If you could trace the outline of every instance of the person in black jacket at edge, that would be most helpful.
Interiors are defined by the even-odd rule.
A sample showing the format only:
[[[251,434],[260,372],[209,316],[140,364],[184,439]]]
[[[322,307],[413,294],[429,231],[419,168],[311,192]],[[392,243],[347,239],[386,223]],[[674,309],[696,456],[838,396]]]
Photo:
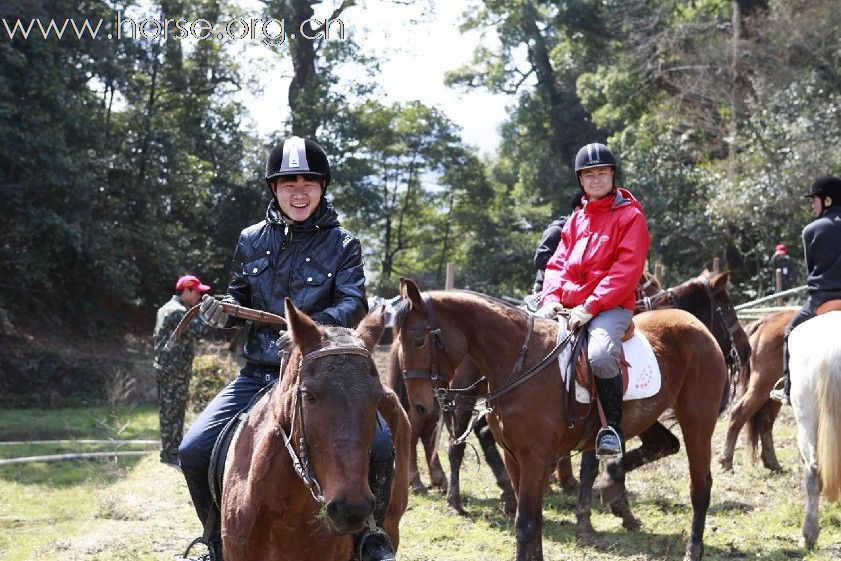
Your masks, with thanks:
[[[276,145],[268,155],[265,178],[272,197],[264,220],[243,229],[233,259],[233,276],[223,301],[284,316],[284,298],[289,296],[295,305],[321,325],[355,327],[367,312],[361,244],[355,236],[339,225],[337,213],[324,195],[332,177],[329,162],[324,149],[314,141],[293,136]],[[228,421],[247,405],[254,395],[277,378],[281,371],[281,358],[290,340],[275,326],[254,322],[247,325],[249,330],[243,353],[246,362],[238,377],[214,398],[192,424],[179,449],[180,464],[196,511],[203,525],[211,513],[218,514],[218,508],[212,500],[208,484],[208,470],[214,442]],[[370,454],[370,485],[376,499],[374,519],[381,530],[390,498],[394,453],[390,432],[383,418],[378,415],[376,433]],[[394,560],[393,548],[385,532],[373,531],[369,527],[357,536],[354,557],[366,561]],[[224,313],[218,300],[206,295],[202,301],[200,317],[212,326],[230,328],[242,326],[246,322]],[[222,561],[221,533],[218,522],[210,540],[210,553],[194,559]]]
[[[534,254],[534,265],[536,272],[532,293],[525,297],[526,304],[533,313],[539,308],[540,295],[542,291],[546,265],[555,252],[561,240],[561,233],[569,215],[552,221],[544,231]],[[580,189],[574,192],[569,202],[570,215],[583,206],[581,200],[583,193]]]
[[[817,308],[826,301],[841,299],[841,178],[830,176],[823,176],[816,179],[806,197],[811,199],[811,209],[815,220],[809,223],[802,231],[802,236],[807,273],[808,298],[784,330],[783,359],[783,376],[776,384],[769,397],[786,405],[790,405],[790,383],[788,337],[795,327],[816,316]]]

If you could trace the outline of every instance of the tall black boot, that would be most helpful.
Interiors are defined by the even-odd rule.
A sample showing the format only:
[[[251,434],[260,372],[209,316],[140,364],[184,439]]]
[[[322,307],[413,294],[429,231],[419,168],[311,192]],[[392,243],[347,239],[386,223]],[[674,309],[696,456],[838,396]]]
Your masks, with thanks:
[[[394,468],[393,461],[386,462],[378,462],[371,464],[369,471],[369,485],[375,498],[375,507],[372,515],[373,521],[369,518],[368,527],[355,536],[356,551],[359,561],[395,561],[395,556],[393,544],[384,530],[385,521],[391,496],[391,490],[394,474]]]
[[[208,481],[208,475],[206,470],[182,469],[195,510],[204,529],[203,536],[190,544],[184,554],[184,558],[196,561],[223,561],[221,533],[221,518],[218,507],[213,503]],[[186,557],[190,550],[196,543],[204,543],[209,550],[208,554],[192,557]],[[209,530],[208,538],[208,523],[212,526]]]
[[[596,456],[602,459],[620,458],[624,450],[624,439],[621,429],[623,392],[621,374],[611,378],[595,378],[599,397],[608,425],[599,430],[596,441]]]

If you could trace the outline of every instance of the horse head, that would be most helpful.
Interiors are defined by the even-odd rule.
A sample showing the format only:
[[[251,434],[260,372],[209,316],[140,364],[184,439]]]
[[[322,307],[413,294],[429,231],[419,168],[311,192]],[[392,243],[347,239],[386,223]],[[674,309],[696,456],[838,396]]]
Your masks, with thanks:
[[[273,412],[284,432],[283,438],[296,471],[314,497],[323,507],[323,519],[331,531],[339,535],[361,531],[367,518],[373,511],[375,500],[368,483],[368,458],[375,431],[377,407],[385,392],[370,354],[381,335],[384,322],[381,310],[366,317],[355,331],[340,327],[322,327],[296,308],[287,297],[285,304],[285,315],[293,344],[288,366],[273,404]]]
[[[422,293],[414,281],[401,277],[400,282],[400,292],[403,298],[395,314],[394,339],[398,347],[398,362],[405,381],[408,400],[414,413],[424,418],[437,413],[434,400],[435,389],[447,386],[453,378],[457,367],[466,355],[465,337],[457,330],[449,328],[445,334],[439,322],[439,314],[434,307],[432,297],[427,293]]]

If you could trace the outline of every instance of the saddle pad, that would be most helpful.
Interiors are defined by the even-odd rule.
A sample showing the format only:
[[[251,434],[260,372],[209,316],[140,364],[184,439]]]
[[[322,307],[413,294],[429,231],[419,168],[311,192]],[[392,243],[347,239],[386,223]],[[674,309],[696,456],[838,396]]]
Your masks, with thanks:
[[[661,376],[658,364],[652,348],[648,340],[640,330],[635,330],[633,337],[622,344],[625,358],[629,365],[628,370],[629,382],[622,400],[642,399],[655,395],[661,387]],[[567,344],[558,359],[563,380],[565,384],[568,374],[566,367],[569,363],[573,345]],[[584,404],[589,404],[591,400],[589,390],[583,387],[576,380],[576,402]],[[566,337],[568,332],[565,320],[560,320],[557,341],[561,341]]]

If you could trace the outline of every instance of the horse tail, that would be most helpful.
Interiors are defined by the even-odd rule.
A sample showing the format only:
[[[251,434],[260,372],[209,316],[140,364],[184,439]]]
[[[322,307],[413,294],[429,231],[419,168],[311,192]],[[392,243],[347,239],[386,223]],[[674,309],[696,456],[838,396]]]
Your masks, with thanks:
[[[834,344],[818,363],[816,396],[819,409],[817,443],[817,455],[819,472],[825,497],[830,501],[837,501],[841,492],[841,348]]]

